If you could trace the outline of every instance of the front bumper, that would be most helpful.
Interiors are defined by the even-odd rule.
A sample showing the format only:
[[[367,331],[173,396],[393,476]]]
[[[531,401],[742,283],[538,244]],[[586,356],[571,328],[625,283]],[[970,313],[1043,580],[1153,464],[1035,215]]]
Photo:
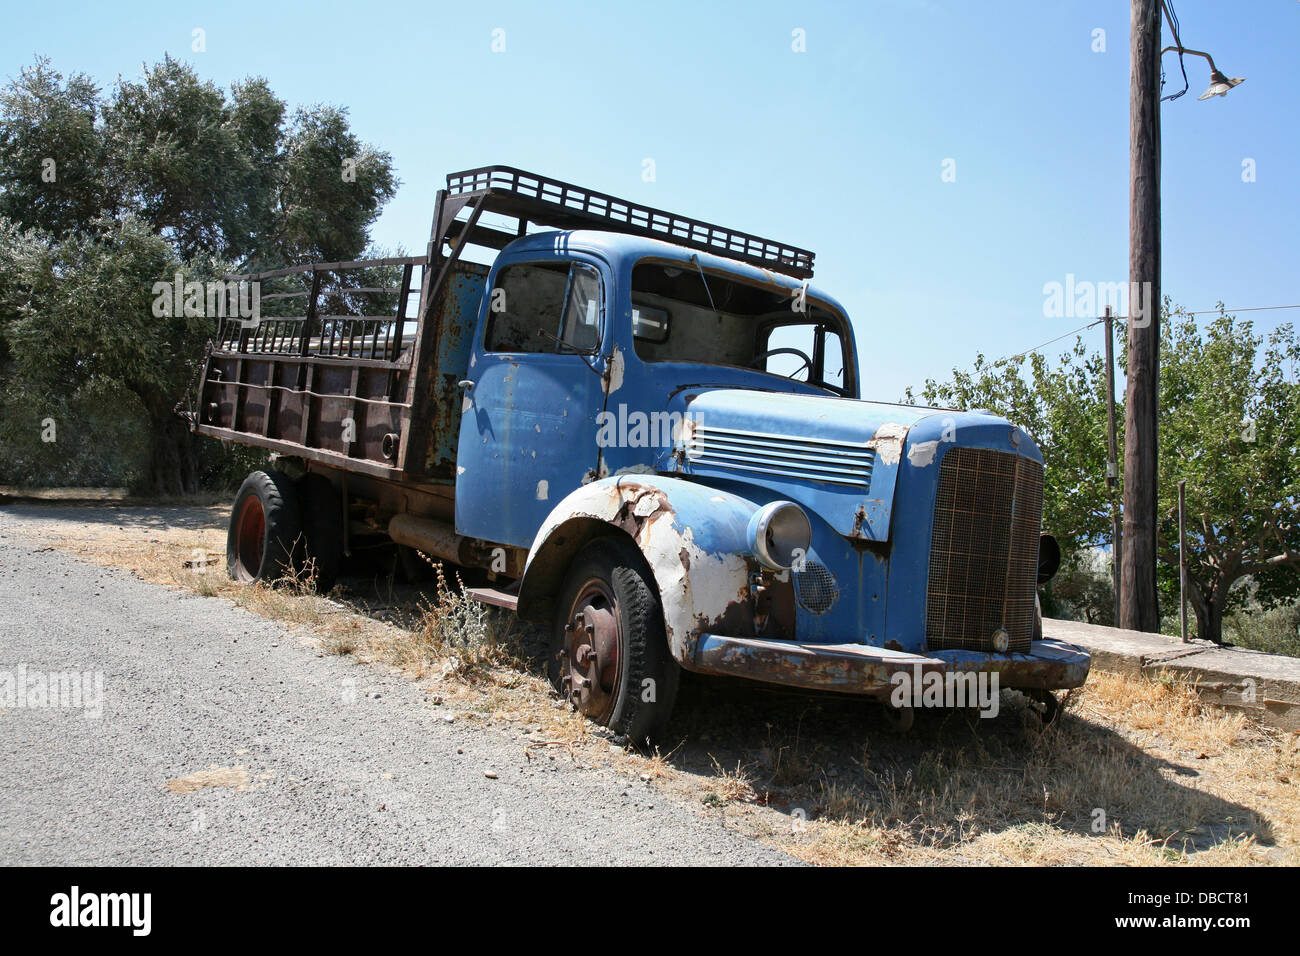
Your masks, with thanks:
[[[998,673],[998,687],[1025,689],[1059,690],[1081,686],[1087,678],[1091,662],[1089,653],[1080,647],[1050,638],[1032,642],[1029,654],[1014,653],[1000,654],[955,650],[913,653],[860,644],[812,644],[701,634],[689,669],[703,673],[740,677],[788,686],[885,697],[892,691],[891,677],[897,673],[961,672]]]

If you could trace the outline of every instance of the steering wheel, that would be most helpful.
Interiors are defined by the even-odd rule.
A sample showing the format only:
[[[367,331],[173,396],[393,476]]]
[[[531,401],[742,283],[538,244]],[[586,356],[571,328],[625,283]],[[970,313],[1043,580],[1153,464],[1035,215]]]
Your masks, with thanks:
[[[807,354],[796,348],[790,347],[782,347],[767,350],[757,355],[751,360],[750,367],[757,369],[760,362],[771,356],[782,354],[792,354],[802,359],[803,364],[785,377],[792,378],[807,369],[809,381],[813,367],[813,361]]]

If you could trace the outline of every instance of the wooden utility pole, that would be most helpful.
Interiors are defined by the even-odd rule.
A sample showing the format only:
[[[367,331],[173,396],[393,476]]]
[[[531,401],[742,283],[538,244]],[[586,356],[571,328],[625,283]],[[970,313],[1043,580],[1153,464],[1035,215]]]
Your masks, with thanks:
[[[1121,627],[1143,631],[1159,630],[1156,572],[1157,486],[1159,385],[1160,281],[1160,0],[1131,0],[1130,157],[1130,272],[1123,501],[1124,560],[1121,571]]]
[[[1106,483],[1111,512],[1112,546],[1113,625],[1119,626],[1121,618],[1121,572],[1123,557],[1121,519],[1117,493],[1118,471],[1115,400],[1114,395],[1115,384],[1114,339],[1114,318],[1111,307],[1107,305],[1104,314],[1106,375],[1105,380],[1108,438],[1106,468]]]

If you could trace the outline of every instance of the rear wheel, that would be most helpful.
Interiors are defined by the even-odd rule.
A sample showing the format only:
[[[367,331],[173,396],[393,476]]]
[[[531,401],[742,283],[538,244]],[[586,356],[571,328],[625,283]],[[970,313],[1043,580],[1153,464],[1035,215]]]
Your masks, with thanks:
[[[302,567],[313,575],[316,591],[326,595],[333,587],[337,580],[343,556],[343,517],[341,497],[328,479],[319,474],[310,473],[300,478],[296,485],[301,515],[303,554]]]
[[[659,596],[639,551],[627,541],[615,537],[597,539],[582,550],[569,570],[557,604],[548,673],[554,685],[584,715],[641,745],[656,737],[666,726],[678,689],[680,669],[668,650]]]
[[[227,566],[230,577],[239,582],[274,581],[292,571],[294,547],[301,533],[297,497],[293,484],[287,476],[277,471],[258,471],[250,474],[242,483],[233,505],[227,540]]]

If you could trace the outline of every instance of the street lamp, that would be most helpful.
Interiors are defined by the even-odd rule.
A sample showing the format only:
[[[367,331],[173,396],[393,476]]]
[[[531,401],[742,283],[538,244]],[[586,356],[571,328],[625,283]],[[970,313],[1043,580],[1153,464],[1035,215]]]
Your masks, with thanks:
[[[1175,51],[1179,53],[1180,57],[1185,54],[1195,55],[1207,59],[1211,70],[1211,86],[1199,96],[1197,100],[1205,100],[1215,96],[1224,96],[1234,87],[1245,81],[1244,77],[1229,78],[1217,69],[1211,56],[1207,53],[1178,46],[1172,46],[1161,49],[1161,56],[1168,52]]]
[[[1218,71],[1214,69],[1211,74],[1211,86],[1199,96],[1197,100],[1204,100],[1214,96],[1224,96],[1232,88],[1244,82],[1245,77],[1228,78]]]

